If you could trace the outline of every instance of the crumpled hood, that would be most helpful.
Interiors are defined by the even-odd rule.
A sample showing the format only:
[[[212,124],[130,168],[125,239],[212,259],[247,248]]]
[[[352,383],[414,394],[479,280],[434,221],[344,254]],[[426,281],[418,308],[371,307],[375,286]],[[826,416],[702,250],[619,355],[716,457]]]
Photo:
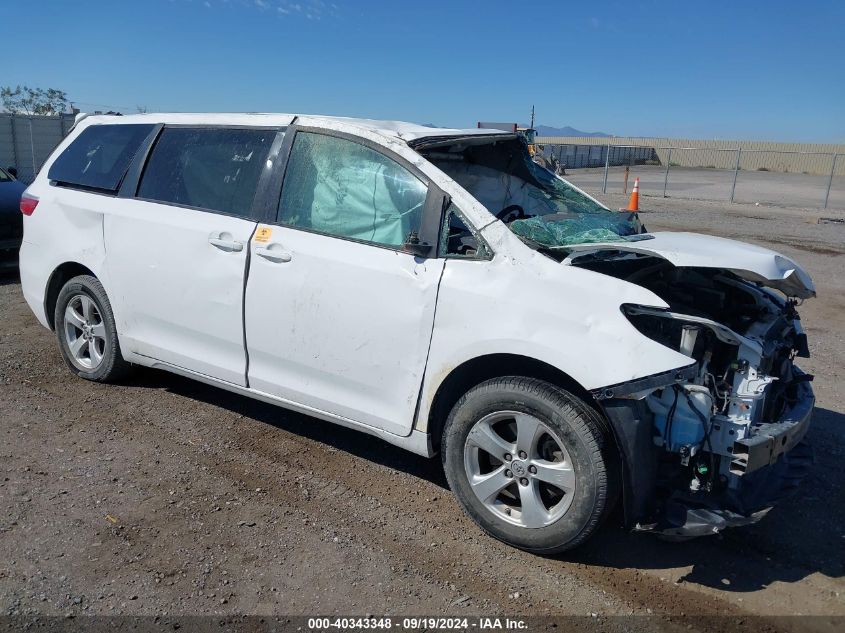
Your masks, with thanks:
[[[658,232],[650,234],[653,239],[642,239],[646,235],[641,235],[637,241],[610,242],[581,244],[566,247],[571,253],[563,263],[568,264],[585,254],[603,251],[619,251],[644,254],[662,258],[678,267],[709,268],[725,269],[748,281],[762,284],[780,291],[789,296],[800,298],[814,297],[816,293],[814,284],[807,272],[791,259],[769,249],[735,240],[701,234],[680,232]]]

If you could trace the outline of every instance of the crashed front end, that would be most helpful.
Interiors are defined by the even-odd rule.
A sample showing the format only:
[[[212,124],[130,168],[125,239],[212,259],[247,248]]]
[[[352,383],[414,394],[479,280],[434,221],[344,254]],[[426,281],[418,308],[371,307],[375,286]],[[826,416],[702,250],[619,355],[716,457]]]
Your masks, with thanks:
[[[614,277],[651,291],[652,305],[621,305],[631,328],[626,331],[610,330],[609,335],[619,337],[621,353],[643,335],[686,356],[689,362],[658,375],[641,375],[635,365],[629,368],[636,380],[597,388],[592,394],[609,417],[624,460],[623,497],[627,521],[638,528],[677,537],[697,536],[756,521],[803,477],[812,459],[804,440],[814,403],[810,379],[793,364],[794,357],[810,355],[796,310],[799,301],[816,295],[811,278],[794,261],[768,249],[732,240],[691,233],[648,233],[636,213],[616,213],[567,181],[533,162],[523,141],[506,135],[493,138],[429,138],[412,145],[483,205],[526,245],[559,263]]]
[[[816,294],[808,277],[795,263],[773,252],[732,241],[696,236],[714,248],[708,264],[682,253],[669,234],[655,234],[653,246],[638,241],[633,250],[620,250],[619,245],[587,246],[570,253],[566,263],[630,281],[651,290],[668,304],[668,309],[624,304],[623,312],[638,332],[691,358],[689,365],[667,373],[593,391],[613,424],[625,459],[626,478],[624,496],[626,516],[634,528],[678,538],[698,536],[757,521],[781,498],[795,488],[812,464],[812,453],[803,440],[810,423],[814,402],[810,376],[794,365],[794,358],[810,356],[796,307],[800,300]],[[745,246],[755,255],[753,263],[721,264]],[[714,247],[730,245],[729,252]]]

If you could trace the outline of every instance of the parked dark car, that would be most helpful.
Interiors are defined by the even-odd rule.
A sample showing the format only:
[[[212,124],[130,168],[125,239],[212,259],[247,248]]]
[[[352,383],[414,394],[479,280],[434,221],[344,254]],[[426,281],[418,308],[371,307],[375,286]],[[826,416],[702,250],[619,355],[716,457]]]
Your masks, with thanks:
[[[24,183],[17,180],[14,168],[0,169],[0,270],[17,267],[18,259],[18,254],[22,240],[23,230],[22,215],[20,209],[20,202],[22,194],[26,187]]]

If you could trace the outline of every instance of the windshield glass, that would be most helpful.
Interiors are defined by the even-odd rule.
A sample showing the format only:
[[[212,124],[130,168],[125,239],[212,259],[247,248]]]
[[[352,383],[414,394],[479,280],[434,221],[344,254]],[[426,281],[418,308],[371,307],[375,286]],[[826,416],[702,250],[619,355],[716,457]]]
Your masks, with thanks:
[[[611,211],[548,170],[534,163],[523,140],[517,140],[466,146],[458,146],[429,154],[428,158],[463,187],[524,241],[546,248],[561,248],[575,244],[610,241],[620,241],[642,232],[642,226],[635,214]]]

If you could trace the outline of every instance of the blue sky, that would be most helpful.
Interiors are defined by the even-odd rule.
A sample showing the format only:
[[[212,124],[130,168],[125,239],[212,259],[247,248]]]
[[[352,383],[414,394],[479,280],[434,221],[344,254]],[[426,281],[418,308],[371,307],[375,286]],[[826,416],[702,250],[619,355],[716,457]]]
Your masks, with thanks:
[[[500,2],[344,0],[181,0],[92,1],[0,0],[0,40],[4,48],[0,84],[63,88],[83,110],[110,108],[131,112],[138,106],[167,111],[285,111],[400,119],[449,126],[473,126],[477,120],[527,121],[533,103],[538,123],[618,134],[827,142],[845,142],[845,2],[805,0],[801,2],[755,1]]]

